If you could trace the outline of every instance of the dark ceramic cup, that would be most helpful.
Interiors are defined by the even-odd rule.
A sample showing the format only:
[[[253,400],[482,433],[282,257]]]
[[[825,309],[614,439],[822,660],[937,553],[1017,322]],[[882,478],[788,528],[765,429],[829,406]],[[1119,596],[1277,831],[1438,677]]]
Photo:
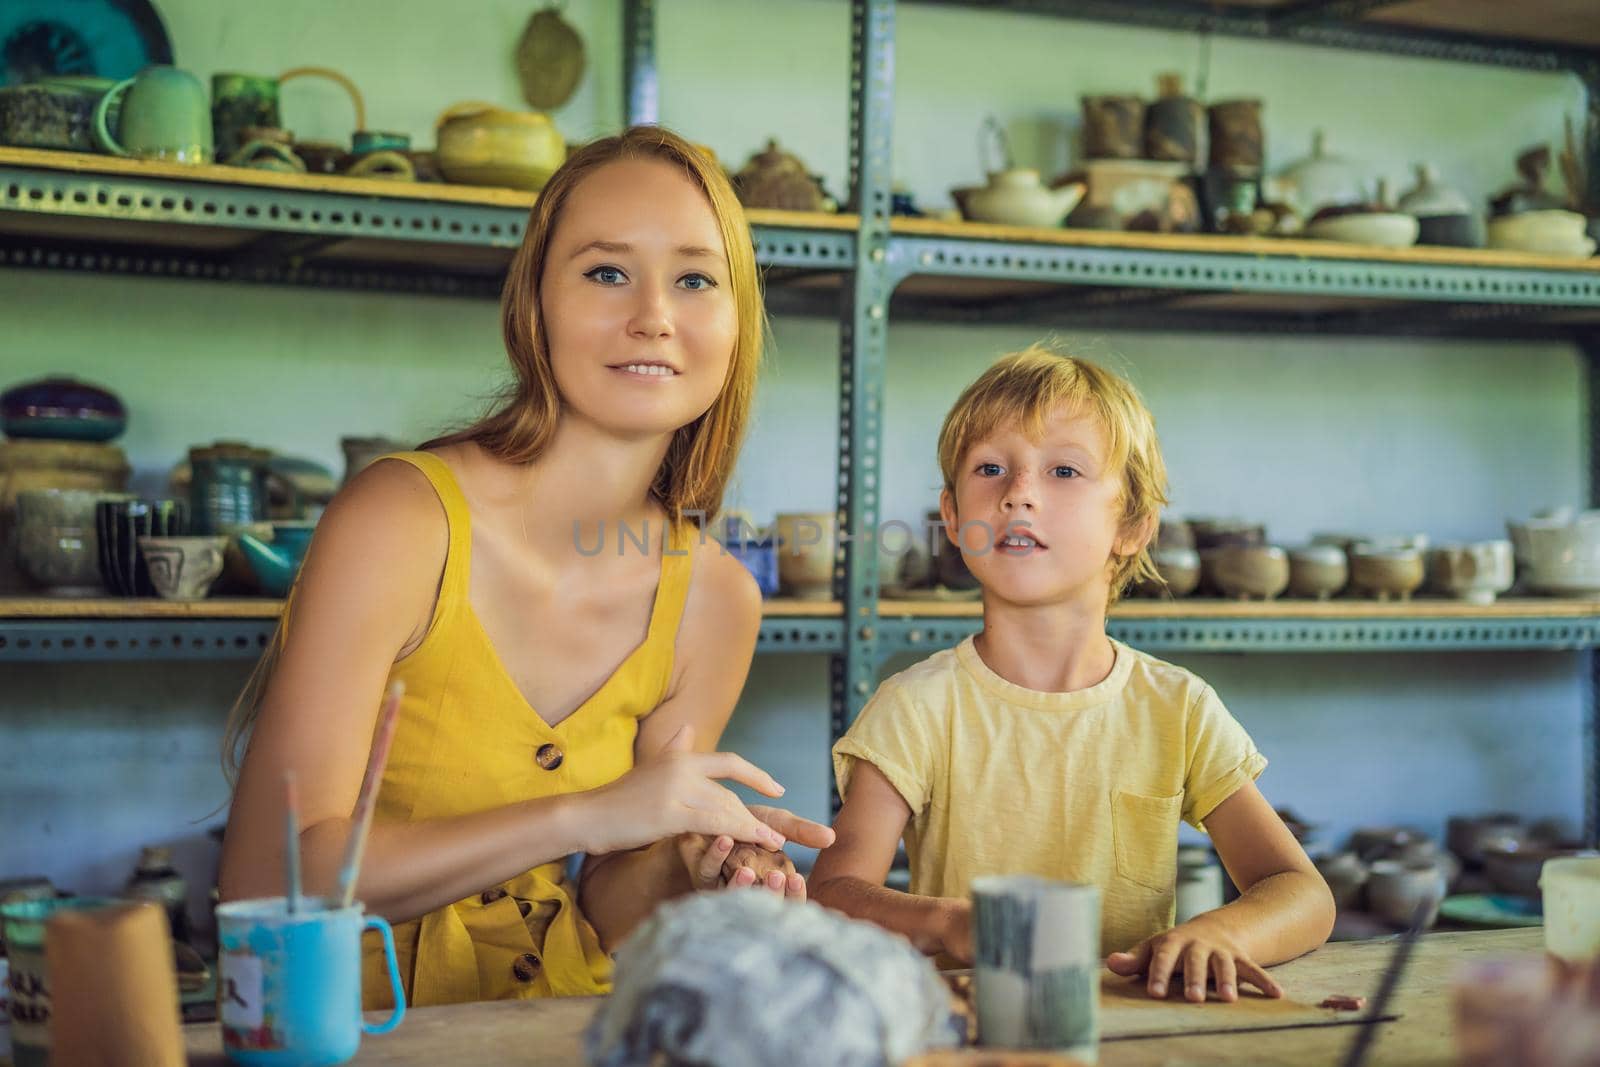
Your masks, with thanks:
[[[101,573],[106,585],[115,595],[127,597],[154,597],[156,593],[138,545],[140,536],[183,536],[189,533],[188,506],[181,500],[152,500],[101,501],[95,508]]]

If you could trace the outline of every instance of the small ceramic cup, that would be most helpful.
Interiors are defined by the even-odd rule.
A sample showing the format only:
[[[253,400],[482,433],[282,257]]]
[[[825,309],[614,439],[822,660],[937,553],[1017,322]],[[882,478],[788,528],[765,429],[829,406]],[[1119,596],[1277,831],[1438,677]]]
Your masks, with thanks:
[[[189,537],[139,537],[138,544],[156,593],[166,599],[187,601],[203,599],[222,570],[227,538],[222,536],[193,536]]]
[[[1289,575],[1289,594],[1295,597],[1325,600],[1342,590],[1348,581],[1349,572],[1347,556],[1343,548],[1332,544],[1314,544],[1288,549]]]
[[[1363,542],[1352,546],[1349,552],[1352,584],[1381,601],[1393,599],[1406,600],[1423,584],[1425,573],[1423,552],[1417,547],[1382,547],[1378,544]]]
[[[1446,893],[1447,878],[1445,873],[1436,863],[1425,861],[1380,860],[1372,864],[1366,889],[1370,909],[1389,924],[1408,928],[1420,907],[1426,907],[1421,925],[1423,929],[1431,928],[1437,918],[1438,908]]]

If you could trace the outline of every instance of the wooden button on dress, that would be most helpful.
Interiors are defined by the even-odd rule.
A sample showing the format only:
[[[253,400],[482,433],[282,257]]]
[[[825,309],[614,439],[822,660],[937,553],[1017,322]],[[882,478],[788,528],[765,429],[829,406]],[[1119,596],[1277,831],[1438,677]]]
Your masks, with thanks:
[[[537,764],[542,768],[549,771],[553,771],[560,767],[564,760],[564,754],[560,748],[553,744],[547,742],[537,750],[535,757]]]
[[[531,953],[526,953],[517,957],[512,966],[513,974],[518,981],[525,982],[532,981],[537,976],[540,965],[538,957]]]
[[[502,887],[497,887],[483,891],[480,896],[480,900],[482,904],[487,905],[491,904],[507,896],[507,891]]]

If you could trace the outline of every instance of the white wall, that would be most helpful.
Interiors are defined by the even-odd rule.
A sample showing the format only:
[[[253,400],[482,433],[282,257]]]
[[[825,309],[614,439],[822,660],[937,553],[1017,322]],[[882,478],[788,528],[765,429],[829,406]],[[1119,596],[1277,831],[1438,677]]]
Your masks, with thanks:
[[[1426,532],[1439,537],[1496,536],[1506,515],[1582,498],[1580,383],[1574,350],[1562,345],[1117,333],[1062,337],[1071,347],[1127,369],[1155,410],[1171,469],[1175,512],[1254,515],[1289,542],[1320,528]],[[501,379],[498,326],[491,302],[9,271],[0,272],[0,383],[66,370],[116,388],[133,412],[126,447],[141,488],[154,491],[189,444],[235,436],[337,465],[340,434],[383,433],[416,440],[470,415]],[[1213,682],[1273,762],[1263,789],[1337,835],[1360,823],[1406,821],[1437,831],[1447,813],[1504,807],[1577,819],[1581,811],[1581,660],[1575,654],[1195,656],[1183,660]],[[127,875],[141,843],[177,840],[198,893],[211,877],[206,814],[225,798],[215,742],[244,664],[0,666],[0,877],[40,872],[81,891],[113,888]],[[1080,93],[1150,89],[1158,69],[1195,70],[1196,43],[1175,34],[913,6],[900,12],[896,170],[926,204],[978,175],[977,124],[990,111],[1006,122],[1021,162],[1064,168]],[[1301,155],[1313,125],[1399,179],[1412,157],[1428,157],[1475,197],[1511,178],[1510,155],[1536,139],[1553,140],[1580,98],[1570,78],[1219,39],[1212,45],[1211,95],[1263,95],[1270,157],[1279,164]],[[460,98],[518,102],[509,53],[531,5],[521,0],[344,0],[340,3],[160,0],[181,64],[201,74],[325,63],[348,72],[366,91],[371,126],[408,130],[426,144],[433,115]],[[848,8],[835,0],[660,0],[661,116],[736,166],[773,133],[844,190]],[[780,318],[733,498],[759,515],[826,507],[833,496],[838,333],[832,321]],[[891,328],[883,516],[914,519],[936,495],[936,426],[961,386],[994,356],[1035,339],[1042,329],[897,323]],[[803,814],[826,815],[827,684],[824,657],[761,657],[725,742],[776,772]],[[557,122],[573,138],[607,131],[620,122],[620,19],[614,2],[567,4],[589,47],[590,75]],[[308,82],[285,88],[285,117],[303,136],[344,136],[349,109],[336,90]]]

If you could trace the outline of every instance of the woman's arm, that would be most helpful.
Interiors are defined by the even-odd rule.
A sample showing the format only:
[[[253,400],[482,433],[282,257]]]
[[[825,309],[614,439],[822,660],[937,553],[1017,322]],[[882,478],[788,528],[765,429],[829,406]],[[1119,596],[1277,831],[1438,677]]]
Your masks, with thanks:
[[[876,766],[859,759],[850,778],[849,789],[835,826],[836,842],[819,856],[811,876],[811,899],[852,917],[869,921],[907,937],[919,949],[930,954],[945,952],[968,964],[973,960],[969,902],[963,899],[916,896],[888,888],[884,884],[903,831],[912,813],[902,796]]]
[[[676,643],[674,678],[667,698],[641,721],[635,744],[635,761],[647,761],[681,730],[689,728],[695,748],[706,752],[716,748],[747,678],[760,626],[761,599],[753,578],[738,560],[709,543],[701,544]],[[690,863],[717,872],[736,838],[732,834],[673,835],[633,851],[591,850],[581,876],[580,900],[585,915],[610,951],[662,901],[704,886],[690,872]],[[829,829],[778,809],[755,807],[750,810],[784,838],[821,848],[833,839]]]
[[[1295,839],[1253,783],[1245,784],[1206,817],[1204,823],[1234,884],[1241,888],[1241,896],[1228,905],[1196,917],[1107,960],[1110,968],[1121,975],[1145,974],[1151,996],[1166,997],[1168,983],[1177,969],[1183,970],[1186,996],[1191,1001],[1205,1000],[1208,978],[1213,980],[1221,1000],[1236,1000],[1239,980],[1247,981],[1271,997],[1282,996],[1281,987],[1261,968],[1297,957],[1325,943],[1336,917],[1331,891]]]
[[[334,887],[389,670],[397,657],[419,641],[430,620],[448,545],[448,529],[442,507],[425,477],[409,465],[388,461],[368,467],[335,499],[320,523],[298,583],[286,639],[267,685],[230,811],[219,882],[225,900],[284,892],[283,771],[294,768],[299,785],[303,876],[308,892],[323,893]],[[459,817],[404,824],[374,820],[356,892],[372,911],[397,921],[415,917],[574,851],[630,847],[687,829],[734,834],[753,841],[760,823],[713,777],[732,777],[758,789],[775,789],[769,778],[737,757],[676,753],[599,791],[535,800]]]

